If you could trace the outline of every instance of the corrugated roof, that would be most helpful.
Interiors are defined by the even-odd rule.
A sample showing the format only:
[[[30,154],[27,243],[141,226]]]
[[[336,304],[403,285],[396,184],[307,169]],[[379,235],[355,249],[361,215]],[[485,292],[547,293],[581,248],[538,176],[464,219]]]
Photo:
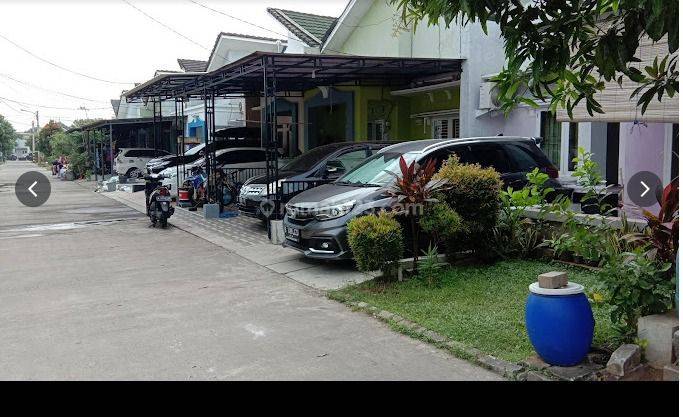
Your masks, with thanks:
[[[190,59],[183,59],[179,58],[177,61],[181,69],[186,72],[202,72],[206,71],[208,63],[207,61],[194,60]]]
[[[320,46],[324,41],[336,24],[338,18],[334,17],[317,15],[289,10],[273,8],[269,8],[266,10],[290,31],[309,46]]]

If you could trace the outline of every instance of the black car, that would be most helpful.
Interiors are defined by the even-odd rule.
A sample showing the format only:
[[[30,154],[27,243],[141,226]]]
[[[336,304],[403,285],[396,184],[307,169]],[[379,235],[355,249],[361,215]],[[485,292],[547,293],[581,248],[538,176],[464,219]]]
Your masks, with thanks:
[[[420,163],[433,158],[439,165],[451,155],[456,153],[463,163],[475,163],[496,169],[500,174],[505,187],[521,188],[527,184],[526,174],[536,168],[549,175],[548,185],[563,193],[567,192],[557,180],[558,171],[532,139],[516,137],[489,137],[485,138],[468,138],[449,140],[423,140],[406,142],[385,148],[334,182],[298,194],[286,204],[286,214],[283,222],[286,245],[299,250],[309,257],[327,259],[343,259],[352,257],[347,240],[347,224],[351,219],[369,212],[390,208],[393,200],[386,192],[386,188],[395,178],[390,172],[400,174],[399,161],[402,156],[409,163],[416,161]]]
[[[279,169],[278,179],[273,178],[269,186],[271,195],[275,194],[277,189],[281,189],[281,203],[282,207],[293,197],[304,190],[334,181],[345,173],[351,170],[367,158],[375,154],[381,149],[397,142],[338,142],[314,148],[296,158]],[[273,213],[263,213],[262,203],[268,194],[266,175],[260,175],[249,179],[241,188],[238,207],[242,214],[264,220],[271,217]]]

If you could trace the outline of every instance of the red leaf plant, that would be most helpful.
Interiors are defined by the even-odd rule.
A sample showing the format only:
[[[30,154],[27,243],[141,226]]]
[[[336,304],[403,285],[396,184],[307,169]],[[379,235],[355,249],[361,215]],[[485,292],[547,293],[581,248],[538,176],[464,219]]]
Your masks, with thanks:
[[[394,176],[395,180],[388,188],[388,193],[397,200],[392,208],[400,214],[406,215],[409,219],[413,243],[413,272],[416,273],[419,251],[419,229],[417,225],[417,217],[423,213],[427,204],[439,201],[434,197],[436,193],[444,189],[448,179],[433,179],[436,169],[436,160],[432,159],[427,160],[422,166],[413,161],[408,165],[402,155],[399,162],[400,175],[390,171],[386,171]]]

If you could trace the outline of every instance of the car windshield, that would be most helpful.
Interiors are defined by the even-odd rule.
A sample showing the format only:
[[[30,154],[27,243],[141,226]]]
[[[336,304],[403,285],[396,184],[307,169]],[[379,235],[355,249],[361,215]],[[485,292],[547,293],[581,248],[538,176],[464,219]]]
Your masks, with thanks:
[[[395,178],[389,172],[400,173],[399,161],[402,155],[408,164],[415,160],[418,154],[406,153],[408,154],[386,152],[388,153],[379,153],[368,159],[336,181],[337,184],[345,185],[375,186],[380,187],[388,184]]]
[[[337,143],[318,147],[311,150],[303,154],[290,162],[281,168],[282,171],[304,172],[309,171],[328,156],[346,145],[341,143]]]

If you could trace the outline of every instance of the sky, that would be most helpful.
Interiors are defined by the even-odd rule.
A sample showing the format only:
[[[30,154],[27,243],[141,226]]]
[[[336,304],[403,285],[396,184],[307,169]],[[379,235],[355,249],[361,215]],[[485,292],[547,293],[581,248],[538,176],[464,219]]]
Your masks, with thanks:
[[[52,119],[69,125],[76,119],[114,117],[110,99],[118,99],[122,90],[131,88],[134,82],[143,82],[154,76],[155,70],[179,70],[177,58],[207,60],[219,32],[230,32],[279,38],[285,38],[286,30],[266,12],[267,6],[330,16],[340,16],[348,0],[222,0],[101,0],[97,1],[77,0],[1,0],[0,5],[0,113],[11,122],[17,131],[29,130],[37,112],[42,126]],[[192,2],[199,3],[262,27],[258,28],[204,8]],[[134,8],[139,9],[176,31],[180,35],[150,19]]]

